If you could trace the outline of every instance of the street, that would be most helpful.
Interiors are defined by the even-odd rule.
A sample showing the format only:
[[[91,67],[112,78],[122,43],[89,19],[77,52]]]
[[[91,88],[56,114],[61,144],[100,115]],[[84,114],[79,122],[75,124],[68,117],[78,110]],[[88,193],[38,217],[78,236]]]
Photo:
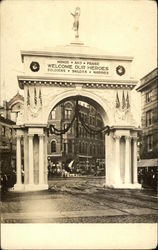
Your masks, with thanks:
[[[110,189],[103,187],[104,179],[100,177],[90,178],[83,177],[85,178],[67,178],[63,179],[59,178],[49,180],[49,189],[50,190],[26,193],[7,192],[1,196],[1,222],[4,223],[158,223],[158,197],[155,191],[142,189],[143,190],[132,190]]]

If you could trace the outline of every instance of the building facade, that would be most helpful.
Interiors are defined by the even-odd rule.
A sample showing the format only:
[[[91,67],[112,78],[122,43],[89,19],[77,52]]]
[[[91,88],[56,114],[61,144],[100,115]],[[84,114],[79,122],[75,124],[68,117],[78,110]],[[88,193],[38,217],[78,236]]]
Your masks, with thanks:
[[[105,155],[105,150],[104,146],[105,144],[103,136],[101,133],[95,135],[92,133],[88,133],[82,125],[80,121],[75,120],[69,130],[65,133],[61,135],[49,134],[48,145],[48,153],[49,165],[54,167],[58,165],[62,168],[67,166],[73,160],[73,172],[81,174],[96,174],[98,168],[96,167],[105,169],[104,161]],[[51,111],[49,118],[48,125],[49,127],[52,123],[57,129],[66,129],[71,122],[75,114],[75,101],[69,100],[71,101],[64,102]],[[100,115],[94,107],[84,102],[79,102],[78,106],[81,117],[84,122],[90,128],[95,129],[99,129],[103,128],[103,123],[102,119]]]
[[[16,168],[16,146],[15,129],[14,131],[13,126],[16,123],[11,120],[0,115],[0,170],[1,174],[7,174],[12,171],[11,170]]]
[[[6,174],[16,169],[16,132],[15,127],[18,115],[18,114],[23,107],[24,99],[24,97],[17,92],[17,94],[12,98],[8,101],[3,101],[3,105],[0,109],[0,156],[1,154],[0,161],[0,169],[2,173],[6,173]],[[22,161],[22,166],[23,164],[23,142],[21,143]]]
[[[142,114],[142,131],[140,143],[140,156],[139,167],[158,167],[158,68],[156,68],[148,74],[143,77],[140,81],[140,85],[137,89],[137,91],[141,92]]]

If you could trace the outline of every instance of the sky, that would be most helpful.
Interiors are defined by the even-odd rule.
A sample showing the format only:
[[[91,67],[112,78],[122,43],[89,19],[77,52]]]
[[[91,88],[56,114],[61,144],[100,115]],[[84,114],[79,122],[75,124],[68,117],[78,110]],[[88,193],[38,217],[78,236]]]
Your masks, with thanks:
[[[99,0],[95,1],[89,0],[72,1],[66,0],[62,1],[48,0],[3,0],[0,5],[1,17],[1,96],[1,104],[3,99],[9,99],[19,91],[17,76],[22,74],[23,70],[23,65],[21,61],[20,50],[27,50],[47,48],[52,48],[57,45],[62,45],[69,44],[74,38],[74,31],[72,30],[73,18],[70,13],[75,11],[75,7],[79,6],[81,10],[80,21],[80,28],[79,30],[80,38],[86,45],[98,48],[103,50],[109,54],[125,55],[134,56],[132,67],[134,77],[139,79],[154,69],[157,65],[157,10],[156,1],[148,0]]]

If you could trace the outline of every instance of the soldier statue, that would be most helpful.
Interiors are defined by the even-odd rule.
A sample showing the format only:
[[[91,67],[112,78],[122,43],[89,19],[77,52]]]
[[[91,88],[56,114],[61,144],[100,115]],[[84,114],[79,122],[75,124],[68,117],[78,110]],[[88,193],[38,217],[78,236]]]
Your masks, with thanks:
[[[76,32],[75,37],[75,38],[79,38],[79,23],[80,9],[79,7],[76,7],[74,15],[73,13],[70,14],[74,17],[73,30]]]

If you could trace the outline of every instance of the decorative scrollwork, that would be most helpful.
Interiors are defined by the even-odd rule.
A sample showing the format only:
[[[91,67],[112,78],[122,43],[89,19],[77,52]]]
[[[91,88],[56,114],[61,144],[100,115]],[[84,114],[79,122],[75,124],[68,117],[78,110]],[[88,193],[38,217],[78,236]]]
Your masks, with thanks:
[[[39,111],[41,110],[41,106],[39,107],[34,106],[33,108],[30,106],[28,107],[31,113],[30,115],[35,118],[36,117],[39,115]]]

